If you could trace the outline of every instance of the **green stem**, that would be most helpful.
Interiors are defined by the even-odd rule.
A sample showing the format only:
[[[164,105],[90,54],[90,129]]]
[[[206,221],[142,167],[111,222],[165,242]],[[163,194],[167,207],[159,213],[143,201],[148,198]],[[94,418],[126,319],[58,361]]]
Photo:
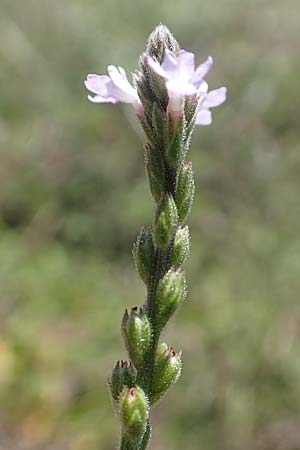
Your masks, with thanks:
[[[121,440],[120,449],[121,450],[136,450],[132,448],[132,447],[125,438],[124,435]]]
[[[149,421],[148,420],[146,430],[144,436],[140,445],[139,446],[138,450],[146,450],[147,447],[150,440],[151,434],[151,426]]]
[[[166,255],[157,248],[156,252],[152,278],[151,283],[149,287],[147,300],[147,304],[149,319],[152,326],[152,340],[150,348],[147,357],[146,361],[145,374],[145,390],[149,398],[151,399],[152,391],[152,385],[154,368],[155,358],[158,343],[160,334],[160,330],[157,329],[156,320],[156,295],[158,283],[165,269],[165,263]]]
[[[148,420],[145,433],[141,442],[139,443],[137,447],[132,445],[131,443],[127,441],[126,437],[122,436],[120,446],[120,450],[146,450],[147,447],[150,439],[151,433],[151,426],[149,420]]]

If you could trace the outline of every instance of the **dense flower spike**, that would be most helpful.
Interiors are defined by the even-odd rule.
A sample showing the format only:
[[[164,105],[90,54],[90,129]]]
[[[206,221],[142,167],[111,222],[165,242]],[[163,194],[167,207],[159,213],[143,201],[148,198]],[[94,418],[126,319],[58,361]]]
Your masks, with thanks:
[[[122,67],[108,66],[108,75],[88,75],[85,85],[94,95],[87,98],[94,103],[131,103],[135,107],[138,119],[146,135],[145,154],[145,164],[150,188],[156,207],[151,227],[142,227],[132,250],[137,270],[147,289],[147,299],[141,308],[135,307],[125,311],[121,327],[124,343],[131,362],[118,361],[108,382],[115,409],[119,414],[122,427],[120,450],[146,450],[150,439],[151,429],[149,417],[149,408],[160,399],[179,378],[182,366],[181,353],[176,353],[173,348],[159,342],[160,334],[186,296],[186,282],[182,267],[189,253],[190,245],[189,229],[185,223],[192,206],[195,188],[192,163],[185,161],[195,124],[208,125],[212,122],[210,109],[220,105],[226,100],[226,87],[209,91],[205,78],[212,66],[214,60],[210,57],[196,68],[194,54],[185,50],[180,50],[179,44],[166,27],[159,25],[150,35],[146,49],[140,59],[140,70],[134,74],[134,87],[130,84]]]
[[[197,99],[197,107],[195,125],[210,125],[212,121],[211,108],[215,108],[225,102],[227,94],[227,89],[222,87],[209,92],[207,83],[204,79],[213,65],[213,59],[210,55],[206,61],[195,68],[195,55],[185,50],[181,50],[172,36],[161,27],[158,27],[155,34],[149,38],[148,51],[144,63],[164,81],[168,94],[168,111],[170,115],[179,116],[183,114],[185,99],[191,97]],[[89,74],[85,82],[86,89],[97,95],[88,97],[91,102],[98,103],[116,103],[120,102],[133,104],[138,111],[140,108],[140,104],[143,99],[139,99],[138,90],[130,84],[123,68],[110,65],[107,69],[110,76],[104,75]],[[156,77],[156,84],[152,75],[152,90],[158,92],[163,89]]]

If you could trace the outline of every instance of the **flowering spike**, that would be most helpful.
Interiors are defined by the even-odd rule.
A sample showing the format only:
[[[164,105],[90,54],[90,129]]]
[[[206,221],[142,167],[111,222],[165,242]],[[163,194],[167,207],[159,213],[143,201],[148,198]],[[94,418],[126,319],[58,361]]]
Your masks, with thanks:
[[[145,450],[150,440],[151,428],[149,420],[149,406],[159,400],[178,378],[181,371],[181,355],[165,344],[158,344],[161,331],[185,297],[186,289],[185,277],[182,268],[189,252],[190,241],[188,227],[183,225],[192,207],[195,186],[191,163],[186,162],[187,153],[195,125],[209,125],[212,121],[211,109],[220,105],[225,101],[227,93],[225,87],[209,91],[206,79],[214,61],[210,56],[200,65],[195,65],[195,55],[181,48],[166,26],[160,25],[150,35],[145,53],[141,54],[139,70],[133,73],[133,85],[129,84],[124,68],[108,65],[108,75],[88,75],[85,85],[94,96],[87,97],[93,103],[130,103],[134,106],[137,117],[146,135],[145,152],[145,164],[151,192],[156,203],[153,226],[142,228],[137,238],[133,251],[136,267],[147,288],[147,298],[144,306],[125,310],[122,323],[122,333],[125,345],[131,361],[117,361],[109,385],[116,409],[120,414],[122,429],[120,450]]]

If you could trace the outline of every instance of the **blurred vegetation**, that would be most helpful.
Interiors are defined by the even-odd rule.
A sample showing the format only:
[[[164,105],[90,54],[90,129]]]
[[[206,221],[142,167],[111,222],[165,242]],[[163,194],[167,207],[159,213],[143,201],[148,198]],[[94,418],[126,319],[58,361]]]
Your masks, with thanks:
[[[179,1],[54,0],[1,0],[0,7],[0,233],[0,450],[114,450],[118,431],[104,383],[115,360],[125,356],[118,330],[123,308],[143,302],[144,288],[135,273],[130,252],[138,227],[151,221],[153,206],[143,169],[142,136],[130,107],[88,104],[82,81],[89,72],[104,73],[109,62],[133,71],[148,35],[159,21],[169,26],[183,47],[197,53],[199,62],[212,53],[216,63],[208,79],[211,88],[227,85],[230,93],[226,104],[214,112],[214,125],[196,129],[191,153],[197,180],[197,196],[191,217],[192,253],[187,266],[190,296],[164,336],[177,349],[183,349],[185,368],[182,378],[170,394],[155,410],[153,450],[300,450],[300,306],[299,302],[300,280],[300,127],[299,38],[300,12],[298,0],[261,0]]]

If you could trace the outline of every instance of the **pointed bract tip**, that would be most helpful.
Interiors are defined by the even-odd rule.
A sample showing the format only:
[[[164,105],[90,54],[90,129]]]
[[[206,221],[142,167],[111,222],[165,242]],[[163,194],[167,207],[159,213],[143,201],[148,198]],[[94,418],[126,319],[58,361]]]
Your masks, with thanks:
[[[180,50],[179,44],[167,27],[163,24],[159,24],[153,31],[150,35],[148,41],[147,47],[145,52],[156,59],[161,63],[163,61],[165,50],[168,49],[176,53]]]

